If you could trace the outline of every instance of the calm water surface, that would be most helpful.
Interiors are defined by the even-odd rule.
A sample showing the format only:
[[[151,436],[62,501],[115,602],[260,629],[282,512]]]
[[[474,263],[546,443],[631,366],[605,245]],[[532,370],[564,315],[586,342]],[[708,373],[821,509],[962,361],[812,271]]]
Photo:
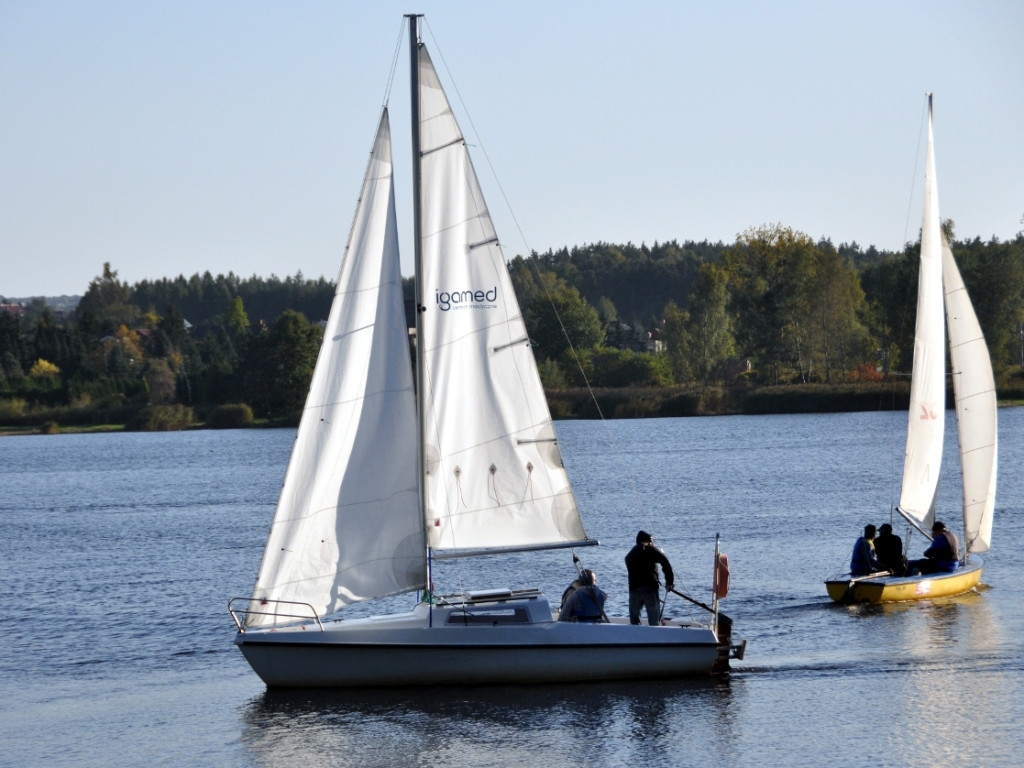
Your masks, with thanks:
[[[686,419],[558,423],[563,449],[589,533],[605,545],[579,553],[609,593],[610,612],[624,613],[626,588],[622,559],[639,527],[652,531],[676,568],[679,588],[708,602],[715,533],[730,557],[734,583],[723,608],[750,645],[728,678],[700,681],[350,692],[268,692],[234,647],[226,600],[250,593],[294,434],[287,430],[6,437],[0,441],[0,573],[6,597],[0,616],[0,766],[532,766],[549,763],[594,766],[999,766],[1020,764],[1024,710],[1024,591],[1009,566],[1024,547],[1024,409],[1002,409],[997,519],[981,590],[958,598],[897,606],[841,607],[829,603],[822,581],[842,567],[863,524],[886,522],[898,489],[905,413]],[[574,574],[569,552],[454,563],[438,577],[448,589],[539,586],[558,595]],[[940,515],[959,529],[959,477],[952,438],[941,490]],[[672,597],[666,612],[686,615],[690,605]],[[917,535],[912,555],[927,546]]]

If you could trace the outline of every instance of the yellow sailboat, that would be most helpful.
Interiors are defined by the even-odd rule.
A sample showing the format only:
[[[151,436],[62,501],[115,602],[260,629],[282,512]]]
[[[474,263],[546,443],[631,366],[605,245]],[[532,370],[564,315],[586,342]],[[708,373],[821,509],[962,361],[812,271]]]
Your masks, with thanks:
[[[891,602],[951,596],[970,590],[980,582],[983,564],[979,554],[990,549],[997,471],[997,403],[993,372],[988,349],[950,246],[940,226],[932,128],[932,96],[928,94],[928,141],[913,370],[902,491],[897,510],[911,525],[928,535],[935,520],[935,502],[942,455],[946,388],[945,336],[948,332],[963,484],[963,550],[956,571],[894,577],[888,570],[861,576],[840,574],[826,581],[827,594],[837,602]]]

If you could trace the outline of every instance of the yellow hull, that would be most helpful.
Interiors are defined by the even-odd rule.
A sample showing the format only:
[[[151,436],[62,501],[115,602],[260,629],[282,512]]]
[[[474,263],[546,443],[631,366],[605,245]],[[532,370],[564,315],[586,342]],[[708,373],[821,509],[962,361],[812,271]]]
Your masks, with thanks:
[[[830,599],[840,603],[876,603],[897,602],[945,597],[961,594],[975,587],[980,581],[983,563],[977,556],[971,556],[965,566],[952,573],[936,573],[924,575],[901,577],[888,576],[851,578],[848,574],[825,582]]]

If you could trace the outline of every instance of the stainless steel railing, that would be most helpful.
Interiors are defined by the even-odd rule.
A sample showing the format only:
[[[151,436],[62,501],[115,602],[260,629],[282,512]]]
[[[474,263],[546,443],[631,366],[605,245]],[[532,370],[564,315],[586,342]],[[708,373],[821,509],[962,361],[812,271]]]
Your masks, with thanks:
[[[313,607],[307,603],[283,600],[247,598],[236,597],[229,600],[228,609],[240,633],[245,633],[245,623],[248,616],[255,615],[298,620],[314,620],[321,631],[325,631],[320,618]],[[277,606],[299,606],[308,609],[308,613],[291,613],[280,610]],[[244,603],[247,607],[238,607]]]

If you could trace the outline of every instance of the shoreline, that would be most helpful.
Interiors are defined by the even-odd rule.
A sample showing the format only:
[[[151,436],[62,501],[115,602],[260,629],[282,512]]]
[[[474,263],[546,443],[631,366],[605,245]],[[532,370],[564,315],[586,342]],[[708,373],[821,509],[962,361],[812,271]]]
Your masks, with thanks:
[[[869,412],[883,410],[908,410],[909,386],[904,382],[881,383],[782,385],[767,387],[712,387],[697,389],[680,387],[595,389],[576,388],[546,391],[549,407],[554,421],[575,420],[690,417],[734,415],[771,415],[815,413]],[[0,424],[0,437],[45,434],[75,434],[97,432],[150,431],[179,431],[222,428],[199,422],[176,426],[165,424],[163,429],[128,429],[127,423],[89,423],[89,413],[75,413],[75,423],[59,424],[51,413],[41,412],[36,416],[21,417],[16,424]],[[298,420],[278,421],[256,420],[251,424],[234,427],[253,429],[295,427]],[[998,400],[999,407],[1024,406],[1024,391],[1011,390]]]

